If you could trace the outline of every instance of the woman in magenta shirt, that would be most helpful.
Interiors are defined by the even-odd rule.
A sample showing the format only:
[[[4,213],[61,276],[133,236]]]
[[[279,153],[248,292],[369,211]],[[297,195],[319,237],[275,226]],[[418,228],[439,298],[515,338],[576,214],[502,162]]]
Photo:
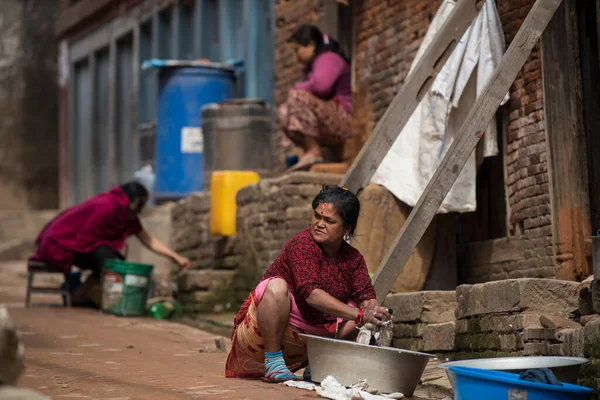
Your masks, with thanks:
[[[174,252],[143,228],[138,216],[147,202],[149,194],[144,186],[136,182],[129,182],[92,198],[61,213],[42,230],[36,241],[37,251],[31,259],[45,261],[66,274],[70,272],[72,265],[92,271],[91,277],[70,296],[74,305],[83,303],[90,288],[101,280],[104,264],[107,259],[123,259],[121,252],[129,235],[136,235],[142,243],[152,251],[163,256],[170,258],[185,270],[189,267],[189,260]]]
[[[291,40],[296,46],[296,54],[300,63],[304,64],[306,77],[304,81],[298,83],[289,92],[287,100],[279,109],[279,119],[286,137],[304,150],[304,154],[291,170],[305,169],[314,164],[322,161],[321,146],[341,145],[350,135],[350,128],[352,107],[351,92],[351,70],[349,61],[340,50],[338,44],[313,25],[302,25],[292,35]]]

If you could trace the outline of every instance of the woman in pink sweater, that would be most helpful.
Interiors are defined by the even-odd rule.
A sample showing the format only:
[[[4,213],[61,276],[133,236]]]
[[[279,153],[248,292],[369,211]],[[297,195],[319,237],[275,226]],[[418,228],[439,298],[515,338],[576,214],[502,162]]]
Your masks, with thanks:
[[[305,65],[305,80],[297,84],[290,90],[286,102],[279,107],[279,119],[286,137],[304,150],[304,154],[290,170],[307,169],[314,164],[322,161],[321,146],[341,145],[350,135],[350,128],[352,107],[351,92],[351,70],[349,60],[344,56],[337,43],[312,25],[302,25],[295,31],[290,40],[296,45],[296,54],[299,62]]]

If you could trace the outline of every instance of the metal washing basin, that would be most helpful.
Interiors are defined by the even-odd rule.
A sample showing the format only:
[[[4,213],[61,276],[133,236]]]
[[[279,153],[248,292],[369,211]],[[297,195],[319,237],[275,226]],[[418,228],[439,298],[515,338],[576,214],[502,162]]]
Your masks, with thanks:
[[[418,384],[427,364],[434,355],[387,347],[368,346],[354,342],[326,338],[302,334],[306,341],[309,362],[313,381],[320,382],[330,375],[346,386],[350,386],[363,379],[367,380],[370,386],[384,393],[400,392],[407,396],[411,396]]]
[[[582,365],[588,362],[586,358],[548,356],[531,356],[527,357],[516,357],[494,358],[455,361],[441,364],[437,367],[445,369],[448,374],[448,366],[460,366],[508,372],[519,373],[529,369],[546,368],[551,369],[558,379],[563,382],[576,384],[580,369]]]

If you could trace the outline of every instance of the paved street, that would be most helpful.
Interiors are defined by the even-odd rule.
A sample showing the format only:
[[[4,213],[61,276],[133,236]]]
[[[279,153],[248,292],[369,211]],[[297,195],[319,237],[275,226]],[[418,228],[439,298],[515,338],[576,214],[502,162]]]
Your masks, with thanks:
[[[223,375],[226,354],[218,350],[215,340],[216,335],[182,324],[143,318],[119,318],[91,310],[61,308],[59,296],[34,296],[34,307],[28,310],[23,307],[25,280],[23,263],[1,263],[0,270],[3,279],[0,285],[0,303],[8,304],[11,315],[18,325],[26,350],[26,369],[20,380],[20,386],[36,390],[55,399],[81,398],[86,399],[183,399],[206,398],[231,399],[293,399],[316,398],[314,393],[258,381],[226,379]]]

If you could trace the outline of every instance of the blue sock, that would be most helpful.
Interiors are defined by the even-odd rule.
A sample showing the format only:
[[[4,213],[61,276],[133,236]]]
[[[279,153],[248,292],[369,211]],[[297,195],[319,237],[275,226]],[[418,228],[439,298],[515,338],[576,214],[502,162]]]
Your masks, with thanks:
[[[283,355],[281,350],[277,352],[265,352],[265,378],[276,381],[295,380],[297,379],[296,375],[291,372],[287,367],[284,360]]]

